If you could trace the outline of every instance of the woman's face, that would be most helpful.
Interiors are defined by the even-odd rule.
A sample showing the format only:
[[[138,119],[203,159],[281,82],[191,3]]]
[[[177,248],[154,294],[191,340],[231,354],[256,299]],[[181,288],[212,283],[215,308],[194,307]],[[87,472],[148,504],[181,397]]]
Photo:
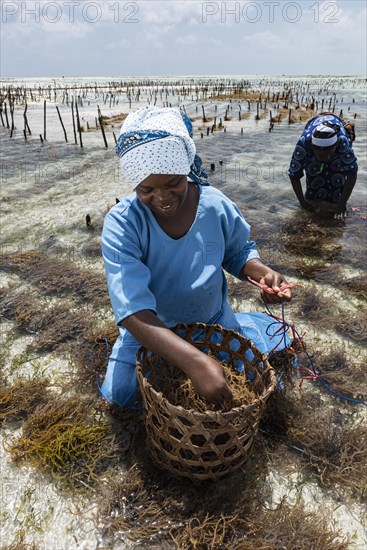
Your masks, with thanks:
[[[313,153],[317,160],[321,162],[327,162],[331,160],[331,159],[334,155],[336,151],[337,146],[336,145],[331,147],[325,148],[320,148],[312,147],[312,149]]]
[[[173,217],[178,214],[187,196],[188,187],[187,176],[181,175],[151,174],[138,185],[135,190],[139,199],[155,213],[164,217]]]

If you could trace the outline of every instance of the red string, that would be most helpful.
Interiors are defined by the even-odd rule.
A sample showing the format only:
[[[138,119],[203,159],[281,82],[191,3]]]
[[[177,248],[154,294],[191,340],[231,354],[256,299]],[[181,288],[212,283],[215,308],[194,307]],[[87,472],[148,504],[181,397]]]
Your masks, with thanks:
[[[257,286],[269,294],[276,295],[280,292],[289,289],[299,286],[302,286],[298,283],[281,283],[280,287],[278,291],[275,291],[273,288],[269,287],[265,284],[260,283],[252,279],[251,277],[247,276],[247,280],[256,286]]]
[[[303,376],[299,384],[299,389],[301,389],[303,384],[304,380],[310,380],[314,381],[318,379],[318,374],[315,373],[311,370],[306,367],[297,367],[296,370],[300,372],[305,371],[309,373],[309,375],[307,376]]]

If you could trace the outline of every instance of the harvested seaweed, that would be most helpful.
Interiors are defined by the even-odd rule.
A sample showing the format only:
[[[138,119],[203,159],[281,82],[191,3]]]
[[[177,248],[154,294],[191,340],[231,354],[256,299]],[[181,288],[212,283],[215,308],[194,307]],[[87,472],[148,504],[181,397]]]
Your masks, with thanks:
[[[258,396],[254,392],[249,381],[246,381],[244,374],[233,369],[224,363],[222,364],[225,375],[233,394],[232,402],[227,401],[220,405],[209,402],[197,394],[191,380],[184,372],[164,361],[160,361],[154,368],[150,377],[150,382],[157,391],[161,391],[168,401],[174,405],[183,407],[188,410],[192,409],[200,412],[220,410],[225,411],[230,410],[234,407],[248,404],[255,400]]]
[[[264,404],[274,389],[276,384],[274,372],[264,355],[247,339],[235,332],[216,325],[197,324],[178,324],[174,330],[187,341],[210,354],[227,373],[233,393],[233,400],[220,404],[211,405],[198,403],[196,393],[191,383],[186,378],[177,380],[176,369],[171,373],[165,367],[165,362],[158,356],[150,353],[143,347],[137,355],[137,377],[144,408],[144,420],[147,436],[147,443],[155,462],[175,476],[187,477],[194,483],[217,480],[243,467],[248,458],[263,410]],[[145,377],[143,372],[148,372],[153,377],[159,373],[161,378],[159,389],[154,389],[152,382]],[[166,392],[170,399],[164,398],[161,391]],[[252,351],[251,362],[246,351]],[[225,359],[226,363],[219,363],[218,358]],[[171,402],[176,399],[177,405]],[[242,367],[243,371],[236,370]]]

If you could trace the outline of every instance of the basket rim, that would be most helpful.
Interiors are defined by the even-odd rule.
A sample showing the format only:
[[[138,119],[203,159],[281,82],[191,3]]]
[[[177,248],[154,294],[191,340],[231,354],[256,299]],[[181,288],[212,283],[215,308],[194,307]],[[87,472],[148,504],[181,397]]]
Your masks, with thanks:
[[[141,367],[137,367],[142,378],[149,387],[150,391],[170,408],[185,413],[191,413],[198,419],[208,419],[208,415],[212,416],[211,420],[215,420],[215,416],[220,416],[227,419],[238,415],[239,413],[243,414],[256,408],[268,398],[273,389],[267,391],[263,397],[258,398],[250,404],[234,407],[228,411],[223,411],[219,410],[215,411],[209,409],[203,412],[195,409],[186,409],[180,405],[175,405],[166,398],[161,391],[157,391],[149,382],[145,376],[143,375]]]
[[[241,340],[251,343],[250,349],[254,348],[259,355],[261,360],[269,370],[270,376],[270,383],[261,396],[257,396],[255,400],[248,404],[234,407],[228,411],[217,411],[207,410],[202,412],[192,408],[187,409],[179,405],[175,405],[166,398],[161,391],[155,389],[143,373],[142,366],[139,359],[141,354],[145,351],[149,351],[143,345],[139,348],[136,354],[136,372],[138,380],[140,379],[149,389],[155,397],[164,401],[165,405],[177,411],[183,411],[183,414],[188,412],[192,414],[198,419],[208,419],[208,415],[214,417],[217,415],[223,418],[228,418],[242,414],[256,408],[267,400],[275,388],[277,383],[274,369],[269,362],[265,353],[261,352],[253,342],[236,331],[232,329],[228,329],[218,324],[209,325],[204,323],[193,323],[189,324],[183,323],[179,323],[169,329],[175,331],[183,327],[191,328],[204,329],[209,326],[215,329],[219,328],[222,331],[232,333]]]

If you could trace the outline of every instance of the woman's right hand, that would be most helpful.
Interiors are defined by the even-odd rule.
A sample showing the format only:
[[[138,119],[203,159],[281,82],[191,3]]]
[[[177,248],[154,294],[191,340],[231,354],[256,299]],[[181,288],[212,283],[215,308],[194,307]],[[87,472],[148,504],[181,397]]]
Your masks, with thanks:
[[[167,328],[153,312],[148,310],[142,310],[128,317],[118,324],[123,326],[145,347],[179,368],[191,379],[196,390],[200,395],[210,401],[218,403],[232,399],[232,393],[224,375],[224,371],[220,362],[200,351],[194,346],[177,335]]]
[[[315,209],[314,205],[310,203],[310,202],[305,199],[301,202],[300,203],[301,207],[306,210],[311,212],[315,211]]]
[[[225,377],[223,367],[219,361],[202,353],[203,356],[200,367],[194,369],[189,374],[192,382],[197,392],[204,398],[211,402],[218,403],[222,403],[226,400],[231,400],[233,396],[229,385]]]

